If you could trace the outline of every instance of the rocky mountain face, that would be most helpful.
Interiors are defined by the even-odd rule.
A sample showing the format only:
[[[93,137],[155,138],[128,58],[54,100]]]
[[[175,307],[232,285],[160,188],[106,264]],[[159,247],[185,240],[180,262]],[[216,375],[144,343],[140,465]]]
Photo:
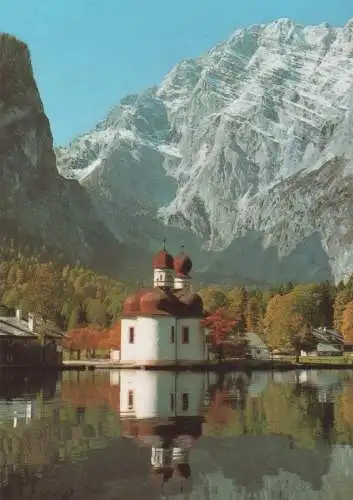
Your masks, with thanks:
[[[127,251],[113,236],[103,224],[94,209],[87,193],[76,180],[67,180],[60,176],[56,167],[56,160],[50,128],[33,75],[29,52],[25,44],[3,33],[0,37],[0,232],[0,238],[10,238],[22,246],[28,246],[40,250],[43,245],[50,251],[52,256],[62,254],[66,260],[73,262],[77,260],[103,271],[117,272],[123,266]]]
[[[57,149],[58,169],[64,177],[78,179],[89,195],[103,220],[119,241],[153,249],[164,235],[175,246],[182,240],[196,257],[198,270],[225,275],[237,274],[261,281],[341,279],[353,272],[353,203],[353,20],[343,27],[334,28],[326,24],[304,27],[286,19],[237,30],[230,38],[197,59],[182,61],[166,77],[159,86],[123,99],[95,129],[76,139],[66,147]]]

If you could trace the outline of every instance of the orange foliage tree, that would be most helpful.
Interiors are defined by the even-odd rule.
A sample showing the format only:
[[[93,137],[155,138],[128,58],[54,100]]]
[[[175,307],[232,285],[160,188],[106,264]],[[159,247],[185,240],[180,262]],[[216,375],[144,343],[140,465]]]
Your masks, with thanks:
[[[121,332],[120,321],[118,321],[110,328],[104,329],[100,329],[94,326],[88,326],[71,330],[65,335],[64,344],[64,348],[70,351],[71,356],[75,351],[77,354],[77,359],[80,359],[81,352],[86,350],[87,356],[95,357],[95,353],[97,349],[105,350],[116,349],[120,349],[121,337]]]
[[[335,298],[334,303],[334,327],[337,331],[341,331],[342,327],[343,317],[344,312],[348,303],[353,300],[353,293],[351,288],[345,288],[338,293]]]
[[[120,350],[121,344],[121,322],[117,321],[111,328],[104,330],[100,339],[99,346],[100,349],[115,349]]]
[[[294,349],[298,362],[301,349],[314,349],[317,343],[311,334],[311,321],[313,306],[315,305],[313,301],[309,302],[307,298],[308,293],[303,293],[299,290],[296,292],[294,291],[286,295],[276,295],[271,298],[267,306],[264,322],[266,339],[268,345],[272,348],[289,348]]]
[[[226,336],[234,331],[237,321],[233,319],[230,319],[228,314],[225,308],[219,308],[212,314],[206,317],[201,323],[208,331],[212,345],[218,349],[218,353],[219,361],[221,362],[223,358],[223,354],[224,340]]]
[[[95,352],[99,345],[101,341],[103,334],[102,330],[95,327],[88,326],[81,328],[77,328],[69,331],[65,336],[63,345],[65,349],[68,349],[70,353],[77,352],[77,359],[80,359],[81,353],[82,351],[86,351],[87,355],[95,356]]]
[[[248,332],[259,332],[261,325],[261,307],[259,299],[256,297],[251,297],[247,303],[246,314],[246,328]]]
[[[341,324],[341,332],[345,340],[349,342],[353,342],[353,301],[350,301],[346,306],[343,312]]]

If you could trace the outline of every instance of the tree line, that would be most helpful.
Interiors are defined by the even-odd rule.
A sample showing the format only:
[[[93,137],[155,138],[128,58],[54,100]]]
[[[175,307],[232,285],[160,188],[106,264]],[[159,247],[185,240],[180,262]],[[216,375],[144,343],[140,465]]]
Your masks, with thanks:
[[[225,288],[214,286],[205,287],[199,291],[203,299],[205,308],[211,321],[216,317],[219,325],[219,315],[230,322],[236,320],[236,325],[232,327],[232,333],[241,334],[248,331],[260,334],[271,349],[294,349],[315,347],[316,342],[311,334],[312,328],[323,327],[331,328],[341,333],[347,342],[353,342],[353,276],[345,283],[341,282],[335,285],[327,281],[319,283],[295,284],[290,282],[286,284],[266,289],[241,287]],[[225,330],[223,323],[218,333]]]
[[[12,247],[4,246],[0,248],[0,303],[10,311],[19,308],[26,312],[34,312],[43,319],[44,330],[49,325],[55,325],[68,334],[66,338],[67,349],[80,351],[85,349],[93,353],[101,344],[106,348],[116,343],[116,339],[119,334],[116,324],[122,310],[124,301],[131,288],[126,284],[105,276],[100,275],[78,264],[61,266],[50,261],[44,261],[37,255],[28,256]]]
[[[131,285],[100,275],[78,263],[74,265],[65,265],[43,260],[40,256],[22,253],[12,245],[0,243],[0,303],[11,309],[18,307],[28,312],[34,312],[43,318],[45,324],[51,321],[67,333],[67,348],[72,351],[86,351],[94,355],[96,349],[117,347],[120,340],[119,320],[125,298],[134,289]],[[201,288],[199,292],[203,300],[206,313],[205,324],[210,327],[210,320],[214,330],[213,343],[220,345],[220,338],[226,338],[228,332],[240,335],[247,331],[259,333],[271,348],[291,349],[312,341],[310,334],[312,328],[323,326],[340,331],[347,342],[353,342],[353,276],[345,283],[341,282],[336,285],[329,282],[302,284],[289,283],[271,288],[249,287],[222,287],[214,285]]]

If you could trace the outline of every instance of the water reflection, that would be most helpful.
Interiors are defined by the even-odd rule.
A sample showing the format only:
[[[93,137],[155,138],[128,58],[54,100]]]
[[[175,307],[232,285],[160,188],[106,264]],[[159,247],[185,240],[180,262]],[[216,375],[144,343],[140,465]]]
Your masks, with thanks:
[[[118,375],[120,390],[120,414],[122,422],[122,435],[136,439],[139,445],[148,447],[151,451],[151,477],[159,486],[162,493],[168,495],[191,492],[192,488],[190,457],[190,449],[194,443],[202,434],[203,412],[206,387],[217,380],[215,375],[194,374],[184,373],[175,374],[170,372],[121,371]],[[112,379],[116,382],[116,375],[112,373]]]
[[[59,381],[56,376],[17,375],[0,382],[0,463],[1,499],[83,499],[122,500],[171,498],[208,500],[229,499],[351,499],[353,482],[353,372],[312,370],[312,371],[232,373],[219,378],[214,374],[202,374],[159,372],[126,370],[110,372],[65,372]]]

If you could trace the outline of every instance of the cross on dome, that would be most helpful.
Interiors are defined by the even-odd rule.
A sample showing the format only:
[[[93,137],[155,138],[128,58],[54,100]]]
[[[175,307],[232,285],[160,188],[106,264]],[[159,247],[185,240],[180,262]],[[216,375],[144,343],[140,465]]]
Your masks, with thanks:
[[[152,263],[154,269],[173,269],[174,263],[173,256],[167,252],[166,247],[166,240],[164,237],[163,241],[163,245],[162,250],[161,250],[156,254],[155,254],[153,258]]]

